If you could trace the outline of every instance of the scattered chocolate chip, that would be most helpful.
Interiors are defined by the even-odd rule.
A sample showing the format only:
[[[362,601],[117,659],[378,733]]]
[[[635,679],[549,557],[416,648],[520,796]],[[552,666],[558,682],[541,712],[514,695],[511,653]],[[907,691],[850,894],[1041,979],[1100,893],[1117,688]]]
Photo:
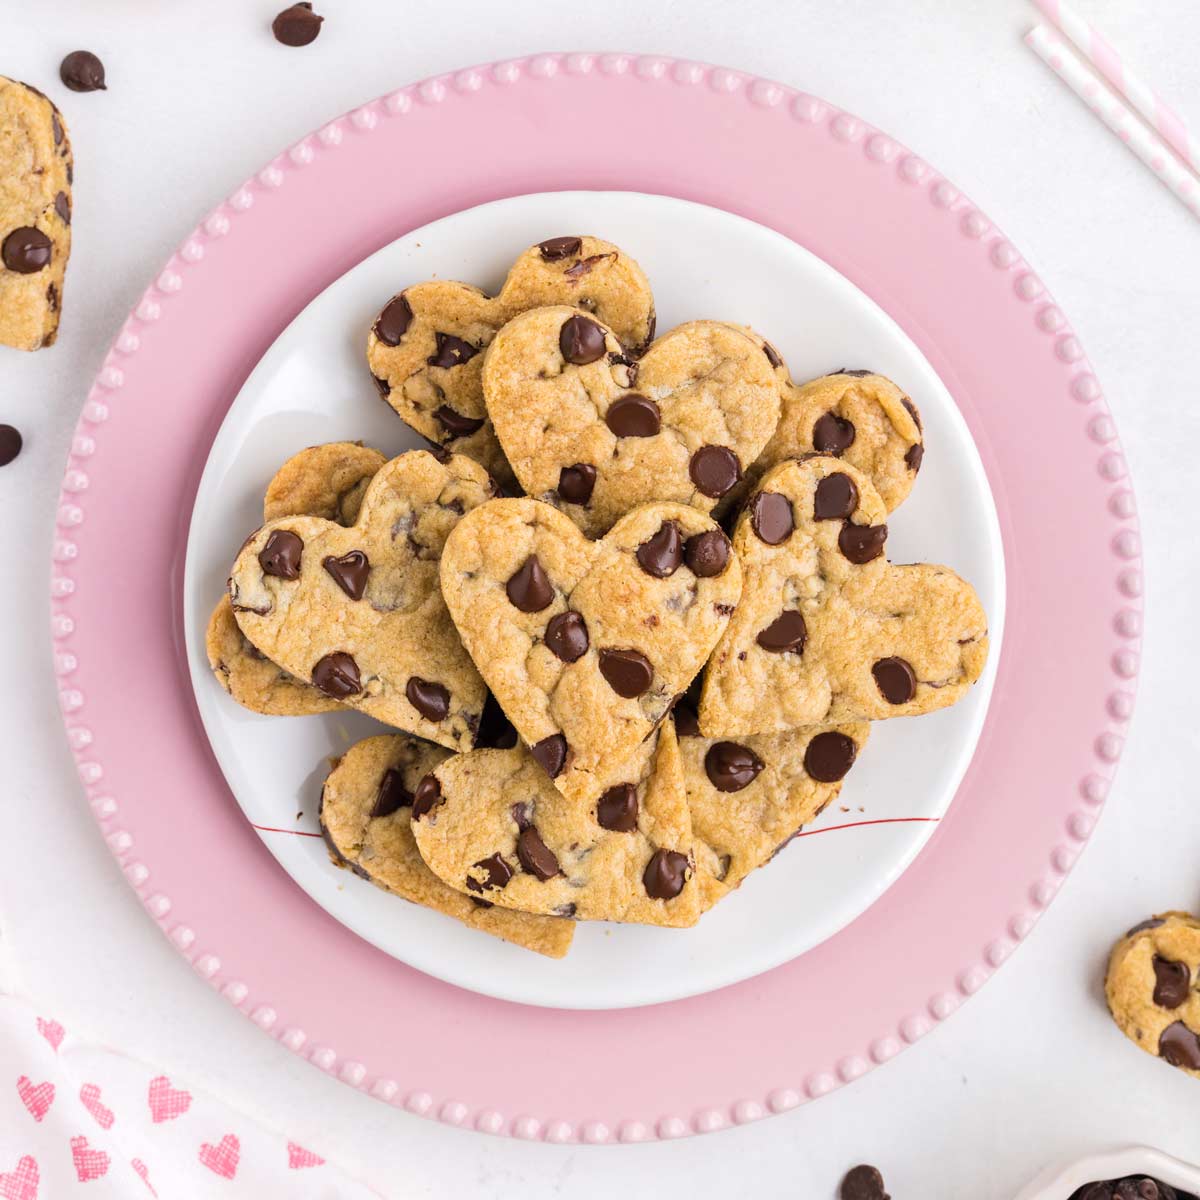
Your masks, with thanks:
[[[1176,1021],[1164,1030],[1159,1041],[1159,1055],[1172,1065],[1193,1070],[1200,1070],[1200,1036],[1181,1021]]]
[[[56,147],[62,144],[65,134],[59,115],[57,111],[52,111],[52,127],[54,140]],[[72,173],[72,166],[68,163],[68,183],[73,182]]]
[[[616,693],[624,698],[634,698],[644,693],[650,688],[653,678],[653,669],[648,659],[638,651],[630,649],[604,649],[599,652],[599,671]]]
[[[841,1182],[839,1193],[840,1200],[891,1200],[886,1190],[882,1176],[878,1169],[865,1163],[850,1170]]]
[[[371,376],[381,397],[387,402],[390,393],[390,384],[388,380],[376,375]]]
[[[577,905],[573,902],[566,902],[555,907],[553,911],[554,915],[565,918],[573,918],[577,911]]]
[[[661,428],[661,417],[659,409],[655,402],[639,394],[631,394],[614,402],[605,412],[605,423],[616,437],[651,437],[657,435]]]
[[[546,645],[557,658],[566,663],[574,663],[588,650],[589,638],[585,621],[581,614],[571,609],[553,617],[548,623],[544,638]]]
[[[436,336],[436,352],[426,360],[429,365],[445,369],[451,369],[469,361],[479,353],[479,349],[468,342],[454,335],[438,332]]]
[[[551,779],[556,778],[565,767],[568,753],[568,746],[564,734],[558,733],[541,740],[530,747],[530,753]]]
[[[764,767],[762,760],[748,748],[733,741],[720,741],[711,746],[704,759],[705,771],[712,785],[719,791],[729,793],[742,790],[754,780]]]
[[[907,466],[914,474],[918,472],[921,466],[923,460],[924,448],[922,443],[916,443],[908,449],[904,457],[904,460]]]
[[[375,323],[374,332],[377,339],[389,347],[397,346],[407,331],[413,318],[413,312],[404,292],[391,299],[381,312]]]
[[[70,225],[71,221],[71,201],[67,194],[60,190],[56,195],[54,206],[56,212],[64,224]]]
[[[47,301],[51,311],[56,312],[59,310],[59,296],[57,288],[52,281],[47,288]]]
[[[442,426],[452,438],[463,437],[478,431],[484,424],[484,418],[471,418],[459,413],[448,405],[441,405],[434,412],[434,417]]]
[[[295,3],[281,12],[273,19],[272,32],[277,41],[289,47],[300,47],[312,43],[318,35],[324,18],[314,13],[310,2]]]
[[[440,683],[428,681],[414,676],[407,681],[405,693],[409,702],[423,718],[435,723],[444,720],[449,713],[450,694],[447,688]]]
[[[814,518],[819,521],[841,519],[848,519],[856,507],[859,499],[858,490],[850,476],[842,472],[835,472],[821,479],[817,484],[814,495]]]
[[[327,556],[322,560],[322,566],[347,596],[355,601],[362,600],[370,572],[370,564],[367,554],[360,550],[352,550],[339,557]]]
[[[643,571],[653,577],[661,579],[669,577],[677,570],[684,560],[683,540],[678,525],[670,520],[662,524],[657,532],[639,546],[635,554],[636,560]]]
[[[1179,1008],[1189,997],[1191,980],[1189,967],[1185,963],[1167,959],[1156,955],[1153,959],[1153,965],[1156,981],[1153,998],[1155,1004],[1168,1009]]]
[[[554,597],[554,590],[536,555],[530,555],[506,584],[506,592],[511,603],[519,610],[526,613],[538,612],[548,607]]]
[[[689,476],[699,492],[711,498],[719,498],[731,490],[741,478],[742,472],[737,455],[727,447],[716,445],[705,445],[695,452],[689,462]]]
[[[810,777],[816,781],[828,783],[842,780],[853,765],[857,754],[857,746],[851,738],[839,732],[829,731],[815,735],[809,743],[804,756],[804,766]]]
[[[391,815],[402,807],[412,806],[413,796],[404,785],[402,773],[399,768],[388,768],[382,778],[374,805],[368,815],[373,819]]]
[[[597,821],[602,828],[616,832],[630,832],[636,830],[639,811],[639,804],[635,785],[631,783],[615,785],[603,793],[597,804]]]
[[[472,868],[483,872],[485,878],[481,880],[469,875],[466,880],[466,888],[477,893],[489,890],[503,889],[513,877],[513,869],[499,852],[474,864]]]
[[[23,446],[23,437],[15,427],[5,424],[0,424],[0,466],[6,466],[17,458]]]
[[[1143,921],[1130,928],[1125,935],[1129,937],[1139,933],[1161,927],[1165,923],[1164,919],[1155,917]]]
[[[834,374],[860,378],[872,375],[875,372],[865,369],[851,369],[841,368]]]
[[[754,531],[761,541],[770,545],[779,545],[790,537],[794,529],[794,519],[790,500],[781,494],[772,492],[761,492],[753,500],[750,506],[751,524]]]
[[[73,92],[83,93],[106,89],[105,69],[102,62],[94,53],[84,50],[70,52],[60,63],[60,77],[65,86]]]
[[[669,900],[679,895],[687,880],[689,861],[686,855],[676,851],[659,849],[652,855],[643,875],[643,883],[648,896],[653,899]]]
[[[7,269],[22,274],[32,274],[42,270],[50,263],[52,255],[52,244],[50,238],[38,228],[23,226],[11,231],[4,240],[0,252],[0,258]]]
[[[495,907],[492,903],[478,896],[472,895],[467,897],[476,908],[483,909],[491,909]]]
[[[772,367],[778,369],[782,364],[783,360],[771,343],[764,341],[763,347],[764,353]]]
[[[475,748],[509,749],[517,744],[517,732],[490,691],[485,700],[474,743]]]
[[[567,503],[586,505],[590,499],[595,486],[597,474],[596,467],[590,464],[578,463],[561,469],[557,490],[560,498]]]
[[[807,637],[807,628],[802,614],[795,610],[785,610],[769,625],[758,633],[756,643],[765,650],[772,653],[803,653]]]
[[[278,529],[271,532],[263,548],[257,557],[264,574],[292,581],[299,577],[304,542],[292,531]]]
[[[533,810],[533,804],[529,801],[522,801],[513,804],[510,809],[511,814],[520,832],[532,826]]]
[[[543,260],[548,262],[559,261],[577,254],[582,250],[582,239],[577,236],[559,236],[539,243],[538,249]]]
[[[556,857],[545,844],[535,827],[529,826],[520,832],[517,843],[517,856],[523,870],[541,881],[547,881],[560,873],[560,868]]]
[[[560,331],[559,346],[563,357],[566,361],[575,365],[586,365],[596,361],[604,355],[606,347],[605,331],[595,322],[581,315],[574,315],[565,321]]]
[[[412,820],[418,820],[427,815],[442,798],[440,782],[433,774],[427,774],[419,782],[413,794],[412,807]]]
[[[720,529],[703,532],[688,538],[684,545],[684,560],[689,568],[698,578],[709,578],[719,576],[726,570],[731,554],[730,541]]]
[[[815,422],[812,435],[814,448],[822,454],[840,455],[854,443],[856,431],[854,426],[849,420],[839,417],[834,412],[826,412]]]
[[[913,403],[908,397],[903,397],[901,402],[911,416],[919,431],[923,431],[923,423],[919,411]]]
[[[862,565],[876,558],[883,553],[888,531],[887,525],[871,526],[859,526],[847,521],[840,532],[838,542],[842,554],[851,562],[857,565]]]
[[[323,656],[312,668],[312,682],[319,690],[335,699],[345,699],[362,691],[358,666],[354,659],[349,653],[339,651]]]
[[[675,704],[672,711],[676,732],[679,737],[697,737],[701,736],[697,712],[691,701],[685,698],[680,698]]]
[[[911,665],[904,659],[899,657],[889,657],[876,661],[872,668],[872,675],[881,694],[891,705],[901,705],[910,702],[916,693],[917,680]]]
[[[564,276],[574,281],[590,273],[596,265],[607,260],[612,260],[616,258],[615,252],[610,252],[587,257],[574,264],[565,271]]]

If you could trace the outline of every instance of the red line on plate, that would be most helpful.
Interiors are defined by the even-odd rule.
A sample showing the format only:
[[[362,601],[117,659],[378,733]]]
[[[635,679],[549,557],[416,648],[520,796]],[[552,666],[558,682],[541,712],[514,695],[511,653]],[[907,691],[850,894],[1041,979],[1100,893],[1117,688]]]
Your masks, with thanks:
[[[322,834],[313,832],[263,826],[251,822],[253,828],[260,831],[285,833],[294,835],[321,838]]]
[[[941,818],[906,817],[908,818],[898,818],[876,819],[854,822],[799,832],[795,837],[805,837],[849,828],[883,824],[898,823],[928,822],[935,823]]]

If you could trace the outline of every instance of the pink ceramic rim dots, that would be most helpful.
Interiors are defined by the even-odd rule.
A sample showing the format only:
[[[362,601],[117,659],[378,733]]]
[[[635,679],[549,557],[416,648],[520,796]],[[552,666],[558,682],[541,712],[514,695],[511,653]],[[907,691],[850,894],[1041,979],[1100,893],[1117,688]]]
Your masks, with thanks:
[[[555,1142],[632,1142],[706,1132],[791,1109],[857,1078],[931,1031],[1000,966],[1050,903],[1094,827],[1123,744],[1139,662],[1142,581],[1135,505],[1113,423],[1076,336],[1022,256],[958,189],[886,135],[808,94],[721,68],[653,56],[563,54],[495,64],[427,80],[367,104],[303,139],[239,188],[189,235],[126,320],[87,398],[64,476],[53,549],[52,628],[66,730],[91,807],[115,856],[154,919],[202,977],[288,1048],[380,1100],[463,1127]],[[688,1001],[620,1013],[537,1010],[488,1000],[421,976],[361,942],[302,897],[240,818],[208,750],[188,689],[179,632],[179,582],[188,515],[209,441],[250,368],[290,318],[322,287],[379,246],[433,218],[501,196],[569,188],[618,188],[676,195],[733,211],[784,232],[828,261],[886,308],[938,369],[971,427],[996,497],[1010,573],[1005,647],[987,725],[956,802],[917,862],[868,912],[826,944],[763,977]],[[396,161],[437,163],[397,179]],[[157,497],[143,512],[128,497]],[[572,1067],[540,1072],[537,1061]]]

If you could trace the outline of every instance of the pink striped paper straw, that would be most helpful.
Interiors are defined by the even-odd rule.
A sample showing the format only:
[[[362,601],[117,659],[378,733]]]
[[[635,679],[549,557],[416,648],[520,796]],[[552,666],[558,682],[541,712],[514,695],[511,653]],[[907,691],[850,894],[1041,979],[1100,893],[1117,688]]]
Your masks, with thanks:
[[[1117,92],[1126,98],[1193,171],[1200,172],[1200,139],[1193,135],[1182,117],[1168,105],[1161,95],[1143,81],[1100,32],[1077,13],[1066,0],[1033,0],[1040,11],[1067,36]]]
[[[1200,216],[1200,184],[1195,177],[1149,127],[1139,120],[1067,43],[1046,25],[1037,25],[1026,35],[1025,41],[1083,101],[1195,216]]]

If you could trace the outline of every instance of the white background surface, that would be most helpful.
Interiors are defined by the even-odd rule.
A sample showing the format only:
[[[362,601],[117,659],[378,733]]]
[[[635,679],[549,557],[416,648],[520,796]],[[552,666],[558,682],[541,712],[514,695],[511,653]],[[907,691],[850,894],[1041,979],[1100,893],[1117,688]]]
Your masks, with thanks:
[[[207,1088],[361,1175],[388,1196],[607,1196],[612,1194],[831,1198],[843,1170],[863,1158],[882,1165],[894,1196],[1009,1198],[1047,1160],[1137,1138],[1200,1159],[1200,1087],[1130,1047],[1111,1026],[1100,997],[1100,967],[1112,936],[1155,909],[1200,906],[1200,833],[1196,796],[1200,543],[1189,497],[1200,425],[1195,366],[1200,316],[1200,227],[1019,42],[1035,13],[1018,0],[864,0],[844,3],[611,0],[590,4],[326,0],[327,27],[313,47],[288,51],[264,32],[276,4],[254,0],[154,3],[149,0],[0,0],[0,72],[33,81],[65,107],[77,155],[75,243],[59,345],[33,357],[0,350],[0,420],[19,426],[28,441],[23,456],[0,472],[0,617],[4,663],[0,707],[6,852],[0,885],[5,974],[62,1020]],[[719,1135],[634,1148],[549,1147],[488,1138],[409,1118],[326,1078],[272,1041],[202,984],[151,924],[110,858],[82,801],[61,735],[49,664],[47,585],[54,501],[72,427],[104,349],[146,282],[200,216],[276,152],[331,116],[407,81],[454,67],[541,49],[641,50],[715,61],[808,89],[884,128],[960,185],[1027,255],[1079,331],[1115,412],[1138,490],[1147,552],[1148,632],[1138,712],[1106,816],[1064,891],[1012,962],[949,1022],[888,1066],[798,1112]],[[1200,126],[1200,7],[1191,0],[1078,0],[1078,5]],[[74,97],[55,78],[60,56],[85,45],[108,63],[110,92]]]

